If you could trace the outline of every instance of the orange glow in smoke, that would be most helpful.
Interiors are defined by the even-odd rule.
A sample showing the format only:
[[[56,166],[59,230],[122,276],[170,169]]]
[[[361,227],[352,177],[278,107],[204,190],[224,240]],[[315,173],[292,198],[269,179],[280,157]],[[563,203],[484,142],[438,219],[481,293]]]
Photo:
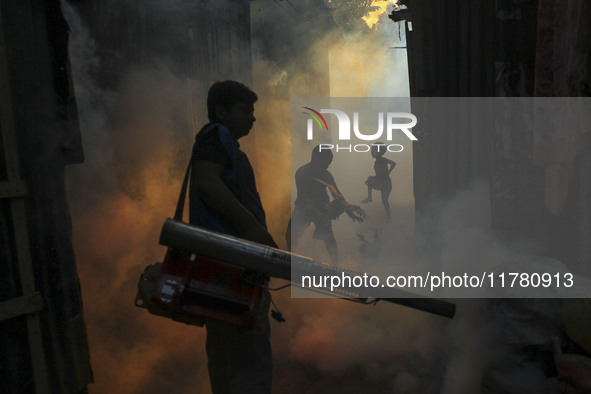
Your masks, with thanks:
[[[380,18],[383,14],[388,12],[388,6],[393,5],[395,6],[398,5],[398,0],[372,0],[371,7],[375,9],[370,12],[365,16],[361,18],[365,21],[369,28],[373,28],[378,22]]]

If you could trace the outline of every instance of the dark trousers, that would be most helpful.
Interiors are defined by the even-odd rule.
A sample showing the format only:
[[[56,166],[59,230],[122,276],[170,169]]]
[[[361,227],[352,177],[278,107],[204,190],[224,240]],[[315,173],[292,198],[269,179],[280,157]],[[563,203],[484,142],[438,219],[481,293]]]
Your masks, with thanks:
[[[211,386],[213,394],[271,394],[272,366],[272,358],[270,340],[270,331],[269,322],[266,318],[262,325],[262,333],[253,333],[231,327],[225,324],[211,323],[206,324],[207,333],[206,348],[208,359],[208,367]]]

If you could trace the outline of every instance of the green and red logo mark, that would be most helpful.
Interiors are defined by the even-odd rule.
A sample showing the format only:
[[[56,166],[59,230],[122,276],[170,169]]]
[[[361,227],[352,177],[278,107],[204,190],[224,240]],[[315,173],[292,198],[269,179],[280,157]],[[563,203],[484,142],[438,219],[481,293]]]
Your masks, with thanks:
[[[308,110],[312,112],[313,113],[305,112],[301,112],[313,118],[308,120],[309,125],[308,126],[308,139],[311,140],[312,138],[312,122],[311,124],[312,119],[316,121],[316,123],[320,126],[321,130],[328,129],[327,123],[323,116],[317,111],[309,107],[301,107]]]

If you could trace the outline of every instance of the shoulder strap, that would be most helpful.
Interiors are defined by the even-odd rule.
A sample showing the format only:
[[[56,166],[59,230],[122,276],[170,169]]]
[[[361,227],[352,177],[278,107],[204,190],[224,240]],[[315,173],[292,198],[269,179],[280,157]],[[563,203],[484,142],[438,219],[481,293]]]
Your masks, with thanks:
[[[174,219],[178,221],[182,221],[185,199],[186,201],[186,193],[188,185],[190,172],[192,167],[193,162],[194,150],[193,146],[192,152],[187,168],[181,188],[175,212]],[[216,123],[211,123],[205,126],[197,135],[196,142],[197,144],[199,140],[199,135],[202,135],[217,125]]]
[[[184,207],[184,203],[186,198],[186,192],[188,184],[189,177],[192,165],[193,159],[193,152],[189,161],[189,162],[184,178],[176,208],[175,212],[174,219],[178,221],[182,221]]]

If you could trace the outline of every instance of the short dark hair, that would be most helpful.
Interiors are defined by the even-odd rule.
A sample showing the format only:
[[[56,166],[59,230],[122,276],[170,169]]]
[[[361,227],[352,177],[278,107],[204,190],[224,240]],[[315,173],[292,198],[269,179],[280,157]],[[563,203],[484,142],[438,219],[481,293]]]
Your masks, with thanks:
[[[217,81],[210,87],[207,99],[208,117],[211,122],[217,120],[216,111],[217,106],[220,105],[229,110],[235,103],[242,103],[253,104],[258,100],[258,96],[247,86],[239,82],[231,80]]]

